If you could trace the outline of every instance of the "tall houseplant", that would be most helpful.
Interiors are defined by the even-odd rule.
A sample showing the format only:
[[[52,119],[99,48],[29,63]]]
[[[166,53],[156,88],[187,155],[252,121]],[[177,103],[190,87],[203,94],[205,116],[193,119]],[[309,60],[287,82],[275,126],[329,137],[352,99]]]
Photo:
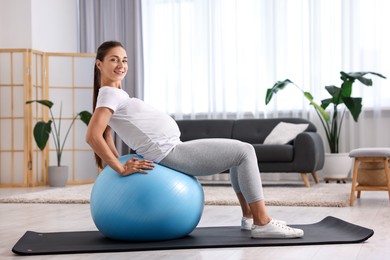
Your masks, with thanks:
[[[64,176],[61,180],[66,182],[67,178],[67,166],[63,166],[61,163],[62,155],[63,151],[67,138],[74,123],[77,118],[80,117],[81,121],[88,125],[90,119],[92,115],[89,111],[82,111],[76,114],[72,119],[71,123],[68,128],[63,139],[62,140],[61,135],[62,109],[61,105],[60,113],[58,121],[58,126],[55,120],[52,110],[53,102],[49,100],[31,100],[26,102],[26,104],[30,104],[36,102],[40,104],[49,108],[50,116],[51,119],[46,122],[42,120],[43,121],[38,121],[34,127],[33,134],[37,145],[40,150],[44,149],[51,133],[53,138],[56,152],[57,162],[57,167],[61,169],[63,167],[61,171],[62,171],[64,175],[66,170],[66,179]],[[56,181],[51,182],[50,177],[50,171],[49,174],[49,184],[52,186],[63,186],[66,185]]]
[[[288,85],[294,85],[303,93],[304,97],[308,99],[310,103],[314,107],[316,112],[319,117],[325,133],[331,154],[326,154],[326,158],[322,173],[325,181],[334,180],[345,182],[351,168],[351,160],[347,153],[343,154],[339,152],[339,145],[341,129],[346,111],[348,110],[351,114],[355,122],[357,122],[362,110],[362,97],[352,97],[352,89],[353,85],[356,80],[367,86],[372,86],[372,80],[363,76],[367,74],[371,74],[382,78],[386,78],[382,75],[374,72],[355,72],[347,73],[340,71],[342,83],[340,88],[333,85],[325,86],[325,88],[330,95],[330,98],[323,99],[320,105],[315,102],[311,93],[305,91],[288,79],[276,82],[272,88],[267,89],[265,102],[267,105],[278,91],[283,89]],[[326,110],[330,105],[331,110],[329,114]]]
[[[311,93],[305,91],[288,79],[276,82],[272,88],[267,89],[265,101],[267,105],[278,91],[283,89],[288,85],[293,85],[298,88],[309,101],[314,108],[319,117],[325,132],[327,140],[331,153],[339,153],[339,142],[341,129],[345,114],[347,110],[350,112],[355,122],[357,122],[362,109],[362,97],[352,97],[352,89],[353,85],[356,80],[367,86],[372,86],[372,80],[363,76],[367,74],[371,74],[385,79],[386,77],[378,73],[372,72],[355,72],[347,73],[340,71],[342,83],[340,87],[332,85],[324,87],[330,95],[330,98],[323,99],[320,105],[315,102]],[[329,113],[325,110],[331,105],[331,112]],[[343,110],[338,108],[343,105]]]

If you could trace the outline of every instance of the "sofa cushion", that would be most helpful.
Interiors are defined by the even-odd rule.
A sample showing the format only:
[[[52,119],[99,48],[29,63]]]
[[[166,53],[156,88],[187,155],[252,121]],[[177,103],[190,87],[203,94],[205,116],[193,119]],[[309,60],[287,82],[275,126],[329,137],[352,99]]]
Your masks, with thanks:
[[[289,162],[293,161],[294,156],[293,155],[293,145],[289,144],[283,145],[273,145],[253,144],[257,157],[259,163],[264,162]]]
[[[263,143],[264,144],[286,144],[294,139],[295,139],[298,134],[303,132],[307,128],[309,124],[297,124],[282,122],[280,122],[271,132],[266,138]]]
[[[311,132],[316,132],[316,127],[310,122],[304,119],[296,118],[272,118],[268,119],[241,119],[235,121],[232,134],[232,138],[252,144],[262,144],[271,131],[282,121],[284,122],[297,124],[308,123],[309,125],[306,131]]]

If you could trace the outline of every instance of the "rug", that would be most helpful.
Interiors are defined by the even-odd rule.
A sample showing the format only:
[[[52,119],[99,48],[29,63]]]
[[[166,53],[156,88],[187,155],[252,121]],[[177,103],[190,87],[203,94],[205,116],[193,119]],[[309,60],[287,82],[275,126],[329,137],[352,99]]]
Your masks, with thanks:
[[[350,185],[346,184],[328,183],[321,183],[313,185],[309,188],[302,186],[290,186],[292,185],[277,186],[273,185],[269,186],[264,185],[264,192],[266,205],[271,206],[299,206],[322,207],[345,207],[349,205]],[[49,188],[46,190],[0,198],[0,203],[46,203],[69,204],[85,204],[89,203],[90,195],[92,188],[92,184],[72,186],[62,188]],[[228,186],[204,186],[205,200],[205,205],[239,205],[232,187]]]
[[[316,245],[361,243],[369,238],[374,234],[373,230],[353,224],[331,216],[328,216],[318,223],[301,225],[292,225],[292,227],[299,228],[304,231],[304,236],[300,238],[286,239],[250,239],[250,231],[241,231],[239,226],[216,227],[203,227],[197,228],[187,236],[177,239],[161,241],[142,241],[132,242],[112,240],[104,237],[99,231],[54,232],[52,233],[46,233],[27,231],[11,250],[18,255],[66,254],[87,253],[120,252],[133,251],[167,250],[182,249],[211,248],[218,248],[280,246]]]

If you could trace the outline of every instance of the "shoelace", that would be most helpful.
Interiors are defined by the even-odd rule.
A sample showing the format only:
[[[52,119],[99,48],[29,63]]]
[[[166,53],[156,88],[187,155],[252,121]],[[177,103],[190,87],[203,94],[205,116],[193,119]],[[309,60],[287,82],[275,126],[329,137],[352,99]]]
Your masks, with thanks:
[[[272,223],[270,224],[272,224],[283,229],[290,230],[290,231],[294,231],[294,228],[292,228],[286,225],[283,225],[278,222],[271,220]]]

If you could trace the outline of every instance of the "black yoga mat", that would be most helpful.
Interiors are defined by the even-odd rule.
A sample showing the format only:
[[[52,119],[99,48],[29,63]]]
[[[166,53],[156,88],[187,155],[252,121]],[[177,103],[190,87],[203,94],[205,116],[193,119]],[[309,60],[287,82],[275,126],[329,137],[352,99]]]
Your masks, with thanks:
[[[12,249],[14,253],[22,255],[60,254],[90,253],[158,250],[188,249],[203,248],[240,247],[283,246],[309,245],[332,244],[359,243],[366,240],[374,234],[373,230],[349,223],[334,217],[329,216],[317,223],[305,225],[292,225],[290,226],[303,229],[305,234],[303,238],[285,239],[254,239],[250,238],[250,231],[241,231],[239,226],[215,227],[203,227],[197,228],[187,236],[179,239],[165,241],[151,242],[128,242],[111,240],[104,237],[100,232],[94,231],[43,233],[28,231],[23,236]]]

